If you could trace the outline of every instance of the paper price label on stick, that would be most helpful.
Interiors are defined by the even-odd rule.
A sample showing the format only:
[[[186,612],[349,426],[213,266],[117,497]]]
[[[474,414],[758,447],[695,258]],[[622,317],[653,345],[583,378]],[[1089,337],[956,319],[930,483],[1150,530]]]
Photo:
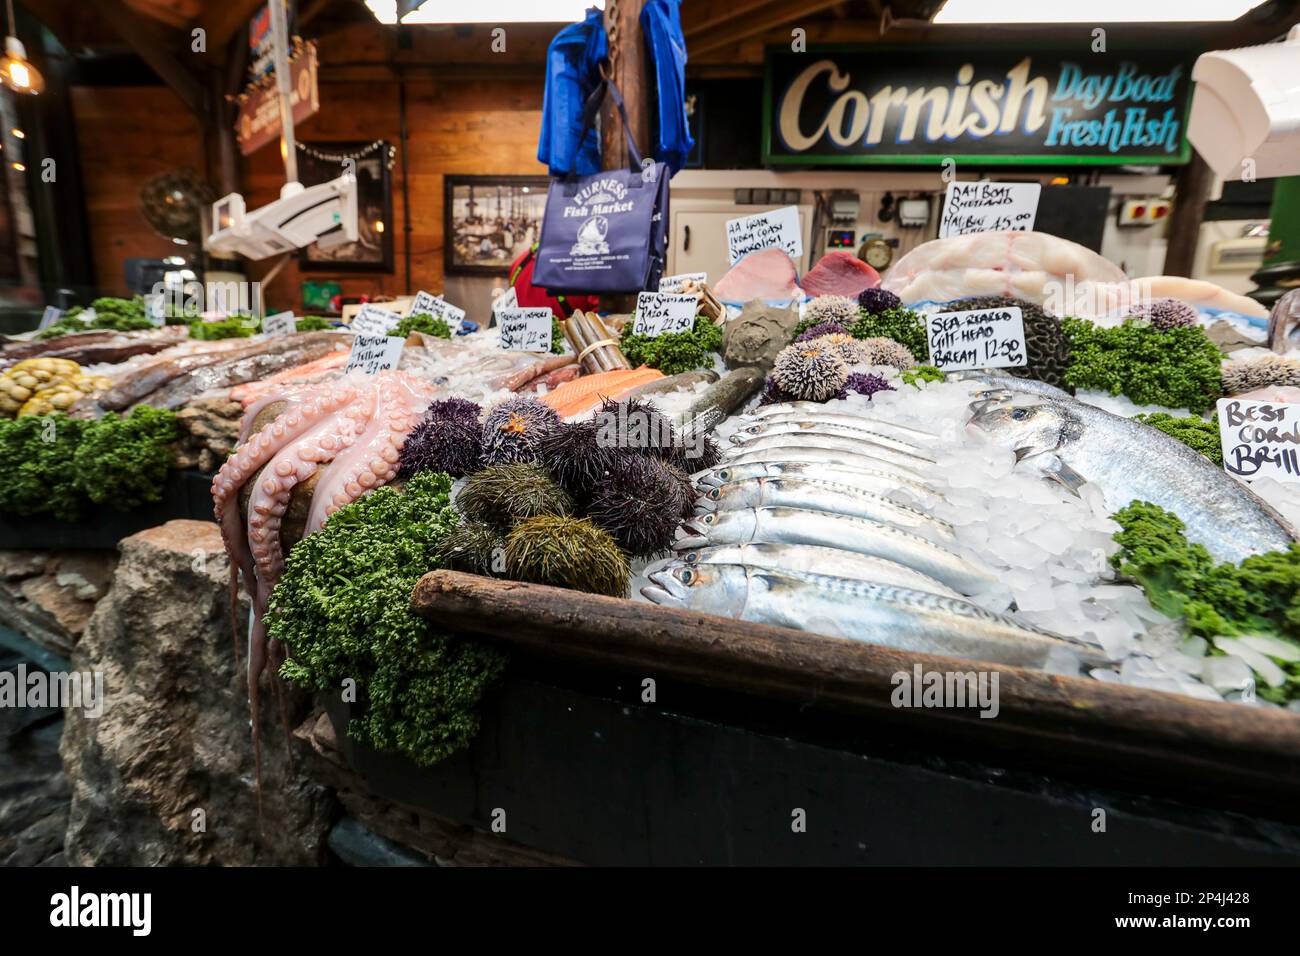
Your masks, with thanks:
[[[368,303],[363,305],[361,309],[352,320],[348,327],[359,335],[385,335],[401,321],[401,316],[394,312],[383,309]]]
[[[146,317],[153,325],[161,327],[165,324],[165,297],[161,294],[150,294],[143,297]]]
[[[697,272],[676,275],[660,279],[658,292],[681,293],[688,282],[699,286],[707,283],[707,273]]]
[[[382,333],[377,335],[359,334],[355,335],[345,374],[357,370],[369,375],[397,367],[404,344],[404,339]]]
[[[676,333],[692,330],[699,303],[698,297],[693,294],[641,292],[638,296],[634,334],[655,337],[668,333]]]
[[[291,310],[265,317],[262,324],[263,333],[269,337],[278,337],[290,335],[296,333],[296,318]]]
[[[944,371],[1018,367],[1028,364],[1022,311],[1019,306],[969,311],[931,314],[927,318],[927,334],[932,364]]]
[[[726,230],[730,263],[733,265],[746,255],[772,247],[782,248],[796,262],[803,254],[803,250],[798,207],[788,206],[767,212],[726,221]]]
[[[995,231],[1033,231],[1041,190],[1038,183],[951,182],[948,186],[940,223],[939,238]]]
[[[466,311],[447,302],[439,296],[433,295],[424,291],[419,291],[416,296],[407,314],[412,315],[427,314],[437,318],[442,318],[449,326],[453,334],[459,331],[462,322],[466,316]]]
[[[516,309],[518,308],[518,297],[515,288],[511,286],[499,295],[495,300],[492,307],[492,311],[498,325],[500,324],[499,312]]]
[[[59,320],[64,315],[63,310],[53,306],[47,306],[44,310],[38,326],[38,330],[43,330]]]
[[[1221,399],[1216,402],[1225,472],[1246,481],[1258,478],[1269,478],[1284,482],[1300,483],[1300,403],[1277,403],[1231,399]]]
[[[502,349],[516,351],[541,352],[549,352],[552,344],[552,313],[550,308],[526,308],[498,309],[497,314]]]

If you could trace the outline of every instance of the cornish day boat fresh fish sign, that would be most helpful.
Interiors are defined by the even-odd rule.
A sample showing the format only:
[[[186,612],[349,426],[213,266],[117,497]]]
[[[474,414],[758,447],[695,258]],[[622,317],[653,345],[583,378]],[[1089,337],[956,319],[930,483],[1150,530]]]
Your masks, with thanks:
[[[1023,46],[1016,49],[939,48],[921,58],[914,49],[813,47],[801,54],[771,48],[766,65],[764,124],[764,161],[773,165],[939,164],[946,160],[1001,164],[1097,165],[1148,162],[1166,164],[1186,162],[1190,154],[1185,138],[1192,57],[1173,51],[1091,53],[1088,48],[1028,53]]]

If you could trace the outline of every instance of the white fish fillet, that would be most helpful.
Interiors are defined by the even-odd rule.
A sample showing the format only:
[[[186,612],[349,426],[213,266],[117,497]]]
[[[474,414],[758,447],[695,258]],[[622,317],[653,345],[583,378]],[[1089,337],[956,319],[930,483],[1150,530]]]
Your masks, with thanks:
[[[1264,306],[1250,298],[1233,293],[1211,282],[1174,276],[1150,276],[1132,280],[1114,283],[1076,282],[1073,302],[1061,308],[1048,301],[1049,311],[1095,320],[1113,316],[1122,317],[1128,314],[1132,306],[1151,299],[1172,298],[1185,302],[1200,310],[1210,309],[1230,311],[1257,318],[1267,318],[1269,313]]]

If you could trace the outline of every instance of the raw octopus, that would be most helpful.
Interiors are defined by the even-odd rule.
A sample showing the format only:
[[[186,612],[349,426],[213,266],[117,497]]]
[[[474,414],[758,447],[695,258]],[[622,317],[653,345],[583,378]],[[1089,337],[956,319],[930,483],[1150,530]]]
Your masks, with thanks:
[[[285,654],[282,648],[268,644],[264,621],[270,595],[283,570],[282,523],[295,487],[314,478],[316,482],[304,534],[315,532],[339,508],[392,480],[397,473],[400,448],[428,405],[436,388],[397,370],[370,376],[354,373],[325,385],[290,387],[284,394],[265,396],[247,409],[241,429],[241,445],[216,474],[212,486],[214,511],[232,567],[232,602],[239,572],[253,596],[254,618],[249,640],[248,683],[260,794],[259,679],[268,662],[272,670],[272,686],[278,691],[278,670]],[[277,400],[288,406],[253,435],[249,433],[259,413]],[[249,481],[254,482],[246,520],[240,515],[239,492]]]

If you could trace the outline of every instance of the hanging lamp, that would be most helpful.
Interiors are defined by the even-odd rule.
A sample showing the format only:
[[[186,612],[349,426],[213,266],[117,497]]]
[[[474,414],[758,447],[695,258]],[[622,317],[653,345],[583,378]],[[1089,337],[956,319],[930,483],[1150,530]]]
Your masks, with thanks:
[[[7,7],[9,31],[5,38],[4,58],[0,58],[0,83],[15,93],[33,95],[41,93],[44,88],[44,80],[39,71],[28,61],[24,44],[15,36],[16,26],[12,0],[7,0]]]

